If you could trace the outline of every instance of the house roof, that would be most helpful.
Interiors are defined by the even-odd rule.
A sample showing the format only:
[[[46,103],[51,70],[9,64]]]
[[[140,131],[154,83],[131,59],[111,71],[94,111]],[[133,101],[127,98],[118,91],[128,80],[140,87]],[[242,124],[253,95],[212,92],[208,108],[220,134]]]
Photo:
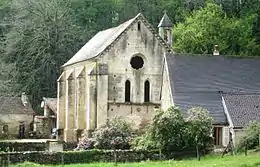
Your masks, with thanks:
[[[35,113],[32,108],[30,104],[27,104],[27,106],[24,106],[20,97],[14,97],[4,96],[0,96],[0,114],[35,114]]]
[[[113,44],[132,24],[138,19],[142,20],[153,33],[164,45],[170,52],[171,50],[171,46],[170,46],[154,31],[152,27],[140,12],[138,15],[131,19],[123,23],[116,27],[105,30],[99,32],[82,47],[68,62],[63,65],[63,67],[80,62],[99,56],[101,54]]]
[[[224,93],[223,96],[229,114],[233,123],[234,127],[238,128],[242,128],[246,126],[251,122],[249,121],[256,121],[260,122],[260,94],[244,94],[228,93]]]
[[[45,103],[45,105],[47,105],[56,115],[57,113],[57,98],[46,98],[44,97],[43,99]]]
[[[225,56],[192,55],[174,54],[167,54],[166,58],[169,74],[169,78],[171,83],[172,93],[175,104],[181,108],[186,109],[197,105],[206,108],[214,118],[216,124],[226,124],[227,122],[222,103],[220,91],[225,92],[248,92],[260,93],[260,70],[260,59],[248,58],[243,59]]]
[[[159,27],[169,27],[169,28],[173,26],[173,24],[167,14],[165,13],[160,22],[158,26]]]

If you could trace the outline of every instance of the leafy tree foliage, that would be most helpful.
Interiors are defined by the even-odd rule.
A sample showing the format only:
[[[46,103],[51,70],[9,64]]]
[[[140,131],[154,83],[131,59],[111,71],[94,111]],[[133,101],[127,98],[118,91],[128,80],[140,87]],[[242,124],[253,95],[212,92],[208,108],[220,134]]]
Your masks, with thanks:
[[[255,121],[251,122],[246,128],[246,136],[241,139],[238,144],[238,149],[245,149],[246,144],[247,145],[247,149],[254,149],[258,147],[260,147],[260,123]]]
[[[43,96],[56,96],[56,81],[60,73],[60,68],[76,51],[81,44],[81,29],[75,24],[74,24],[70,14],[71,11],[69,7],[70,4],[60,0],[48,0],[44,1],[26,0],[26,4],[21,0],[16,0],[11,7],[16,14],[11,18],[12,28],[7,35],[6,44],[7,46],[5,59],[10,63],[15,63],[17,71],[19,71],[18,75],[15,76],[16,81],[19,85],[16,89],[24,91],[31,95],[32,95],[32,102],[35,107],[37,105]]]
[[[82,138],[78,145],[77,149],[88,149],[92,148],[103,149],[128,149],[130,148],[130,144],[132,140],[134,135],[134,131],[129,123],[119,118],[115,118],[111,120],[110,120],[105,124],[100,127],[93,132],[93,137],[91,138],[86,137],[86,136]]]
[[[213,121],[213,120],[209,115],[208,111],[200,107],[195,107],[188,110],[188,117],[186,121],[187,121],[188,133],[192,142],[196,145],[200,147],[206,147],[211,145],[213,140],[212,136],[210,134],[212,133],[213,125],[212,127]]]
[[[221,54],[250,56],[253,55],[259,55],[260,45],[257,44],[256,39],[252,36],[253,32],[253,23],[256,19],[254,15],[250,15],[242,19],[228,18],[225,13],[219,5],[209,3],[206,7],[194,12],[190,17],[187,17],[184,23],[180,23],[175,27],[173,32],[175,41],[174,46],[178,52],[193,53],[202,54],[200,53],[212,54],[214,45],[219,45]]]
[[[188,149],[192,149],[195,150],[195,146],[199,146],[200,149],[203,149],[212,145],[212,118],[209,116],[207,111],[201,108],[193,108],[188,111],[187,116],[182,115],[184,112],[177,108],[172,107],[165,111],[160,111],[154,116],[153,121],[149,129],[143,136],[137,138],[133,141],[133,145],[134,149],[153,149],[157,148],[161,149],[164,153],[169,154],[172,152],[177,151]]]

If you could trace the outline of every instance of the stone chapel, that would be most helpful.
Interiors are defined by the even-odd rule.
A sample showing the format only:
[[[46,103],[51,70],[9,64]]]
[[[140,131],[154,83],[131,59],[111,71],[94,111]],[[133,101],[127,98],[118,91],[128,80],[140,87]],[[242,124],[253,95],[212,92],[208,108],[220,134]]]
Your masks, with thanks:
[[[231,56],[220,55],[216,47],[212,55],[199,54],[201,55],[174,53],[172,49],[172,31],[173,25],[166,12],[158,25],[159,33],[152,27],[142,14],[140,14],[126,22],[116,27],[99,32],[90,40],[66,63],[62,67],[63,71],[58,80],[57,115],[58,140],[71,141],[76,141],[81,134],[90,132],[102,125],[109,119],[117,116],[134,122],[138,120],[142,123],[149,123],[156,110],[160,109],[165,110],[172,106],[176,106],[180,108],[185,112],[190,108],[196,106],[202,107],[208,110],[214,121],[213,137],[216,146],[226,146],[231,138],[235,141],[240,137],[245,135],[244,128],[252,121],[260,121],[260,59],[247,57],[242,59]]]
[[[172,24],[168,16],[164,15],[158,27],[160,35],[159,36],[142,14],[138,14],[137,16],[122,24],[116,27],[99,32],[78,51],[69,61],[62,66],[63,71],[58,80],[57,128],[59,129],[59,139],[67,141],[77,141],[77,137],[86,131],[90,131],[103,124],[111,117],[121,116],[126,118],[132,115],[139,117],[144,122],[150,120],[154,112],[155,108],[161,108],[163,74],[164,58],[164,54],[172,51],[171,47],[172,39]]]

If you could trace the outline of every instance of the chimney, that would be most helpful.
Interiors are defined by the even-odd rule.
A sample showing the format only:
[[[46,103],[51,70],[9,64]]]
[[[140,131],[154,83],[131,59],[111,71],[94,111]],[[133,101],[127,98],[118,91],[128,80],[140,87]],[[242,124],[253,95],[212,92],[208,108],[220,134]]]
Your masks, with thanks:
[[[214,49],[213,55],[216,56],[220,55],[219,51],[219,47],[220,46],[216,45],[215,44]]]
[[[22,102],[25,107],[28,105],[28,98],[25,92],[22,92],[22,94],[21,98]]]

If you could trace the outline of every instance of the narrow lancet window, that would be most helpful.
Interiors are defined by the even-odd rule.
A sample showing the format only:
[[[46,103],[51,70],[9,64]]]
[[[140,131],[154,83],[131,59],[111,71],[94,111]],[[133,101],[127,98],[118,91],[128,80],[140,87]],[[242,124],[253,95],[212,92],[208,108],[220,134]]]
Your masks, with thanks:
[[[150,85],[149,81],[145,81],[144,88],[144,102],[150,102]]]
[[[138,31],[142,30],[141,29],[141,24],[142,23],[138,22]]]
[[[131,84],[129,80],[128,79],[125,83],[125,102],[130,102],[130,94]]]

